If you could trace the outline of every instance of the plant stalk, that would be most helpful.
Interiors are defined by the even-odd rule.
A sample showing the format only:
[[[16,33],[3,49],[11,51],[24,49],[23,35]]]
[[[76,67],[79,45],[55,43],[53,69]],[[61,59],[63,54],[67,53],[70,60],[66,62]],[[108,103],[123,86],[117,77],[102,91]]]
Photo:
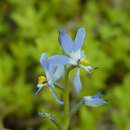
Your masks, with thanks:
[[[68,79],[69,81],[69,72],[66,68],[65,72],[66,70],[65,75],[65,86],[64,99],[64,121],[63,130],[68,130],[70,118],[70,109],[69,111],[70,107],[69,104],[70,106],[69,101],[69,86],[68,81],[69,83]]]
[[[64,97],[64,122],[62,130],[68,130],[70,122],[70,108],[69,95],[70,91],[69,86],[70,88],[69,83],[69,74],[71,70],[75,68],[75,66],[71,66],[67,68],[66,66],[65,71],[65,82]]]

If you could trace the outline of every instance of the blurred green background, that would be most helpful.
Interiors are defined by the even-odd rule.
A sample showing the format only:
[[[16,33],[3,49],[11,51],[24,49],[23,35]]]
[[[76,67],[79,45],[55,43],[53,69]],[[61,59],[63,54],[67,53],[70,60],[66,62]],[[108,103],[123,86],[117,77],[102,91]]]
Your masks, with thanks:
[[[48,89],[44,89],[36,98],[31,95],[36,91],[35,87],[37,82],[37,76],[43,73],[43,69],[39,62],[40,53],[45,52],[50,56],[54,54],[61,54],[62,50],[58,41],[58,29],[65,29],[72,37],[80,26],[84,26],[87,32],[87,37],[85,40],[83,48],[86,53],[88,58],[93,66],[97,66],[100,68],[91,76],[86,76],[84,72],[82,74],[81,79],[82,77],[83,88],[80,94],[77,96],[73,88],[73,85],[70,81],[70,87],[72,88],[71,95],[71,106],[74,106],[76,102],[78,102],[81,97],[85,95],[92,95],[99,91],[104,92],[105,97],[108,101],[108,105],[97,108],[90,108],[83,106],[81,108],[76,114],[71,122],[70,130],[130,130],[130,55],[130,0],[0,0],[0,128],[4,127],[16,130],[51,130],[56,127],[48,120],[41,120],[37,114],[39,111],[46,112],[50,112],[55,115],[61,124],[63,121],[63,106],[59,106],[53,99]]]

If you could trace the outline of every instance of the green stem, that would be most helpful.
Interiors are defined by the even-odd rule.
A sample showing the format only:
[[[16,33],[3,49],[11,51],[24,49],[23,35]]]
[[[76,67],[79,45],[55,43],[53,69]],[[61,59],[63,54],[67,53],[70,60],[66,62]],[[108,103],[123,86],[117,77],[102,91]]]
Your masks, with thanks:
[[[69,111],[70,107],[69,104],[70,106],[69,101],[69,87],[68,83],[69,77],[69,72],[66,68],[65,77],[65,87],[64,100],[64,121],[63,130],[68,130],[70,117],[70,109]]]
[[[64,98],[64,121],[63,130],[68,130],[70,121],[70,109],[69,94],[70,91],[69,86],[69,72],[74,68],[76,67],[72,66],[68,68],[66,68],[65,73],[65,83]]]

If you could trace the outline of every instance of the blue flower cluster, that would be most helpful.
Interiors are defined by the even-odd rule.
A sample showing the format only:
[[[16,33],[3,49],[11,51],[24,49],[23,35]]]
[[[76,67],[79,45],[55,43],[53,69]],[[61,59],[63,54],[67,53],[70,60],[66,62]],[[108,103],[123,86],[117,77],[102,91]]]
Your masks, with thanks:
[[[49,89],[54,97],[58,103],[63,104],[64,102],[60,100],[59,99],[56,94],[55,90],[55,86],[57,83],[57,82],[64,73],[64,66],[66,65],[70,65],[75,67],[76,69],[76,74],[74,77],[74,84],[76,92],[79,93],[80,90],[82,85],[81,86],[80,75],[80,69],[82,68],[90,74],[91,74],[92,70],[96,69],[95,68],[91,66],[90,67],[89,61],[84,58],[86,58],[84,53],[85,52],[81,50],[83,45],[83,42],[85,38],[86,33],[84,28],[79,28],[77,32],[76,36],[74,40],[72,40],[66,32],[62,31],[59,34],[59,36],[60,44],[64,52],[64,55],[58,55],[52,56],[48,58],[45,53],[42,54],[40,58],[40,62],[45,72],[45,76],[41,76],[38,78],[38,82],[37,87],[38,89],[35,94],[36,95],[39,93],[44,86],[48,86]],[[84,104],[88,106],[91,106],[96,107],[102,105],[106,103],[106,101],[102,99],[100,94],[96,94],[95,96],[86,96],[82,99]]]

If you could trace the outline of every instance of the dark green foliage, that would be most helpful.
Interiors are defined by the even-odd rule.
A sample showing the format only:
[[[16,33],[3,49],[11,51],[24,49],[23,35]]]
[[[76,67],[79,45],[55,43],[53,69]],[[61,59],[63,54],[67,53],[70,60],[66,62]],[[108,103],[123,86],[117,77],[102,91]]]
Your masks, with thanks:
[[[56,104],[48,91],[47,87],[36,97],[31,96],[35,91],[36,82],[37,76],[44,72],[42,67],[40,66],[39,59],[41,53],[45,52],[50,55],[63,53],[58,42],[58,30],[63,28],[72,33],[76,31],[78,27],[83,26],[87,31],[87,37],[85,41],[84,48],[88,58],[93,66],[99,67],[92,76],[86,76],[85,72],[82,75],[83,88],[80,95],[76,96],[72,85],[71,99],[76,98],[72,105],[81,97],[84,95],[93,94],[97,91],[102,91],[108,101],[108,105],[95,109],[83,107],[80,110],[75,116],[71,123],[71,130],[130,130],[130,55],[130,1],[116,0],[102,0],[98,1],[94,0],[1,0],[0,3],[0,128],[3,127],[11,128],[14,130],[31,130],[35,129],[40,130],[49,130],[54,127],[48,120],[41,121],[37,114],[39,111],[46,112],[50,112],[55,115],[61,124],[63,121],[63,114],[62,112],[63,108]]]

